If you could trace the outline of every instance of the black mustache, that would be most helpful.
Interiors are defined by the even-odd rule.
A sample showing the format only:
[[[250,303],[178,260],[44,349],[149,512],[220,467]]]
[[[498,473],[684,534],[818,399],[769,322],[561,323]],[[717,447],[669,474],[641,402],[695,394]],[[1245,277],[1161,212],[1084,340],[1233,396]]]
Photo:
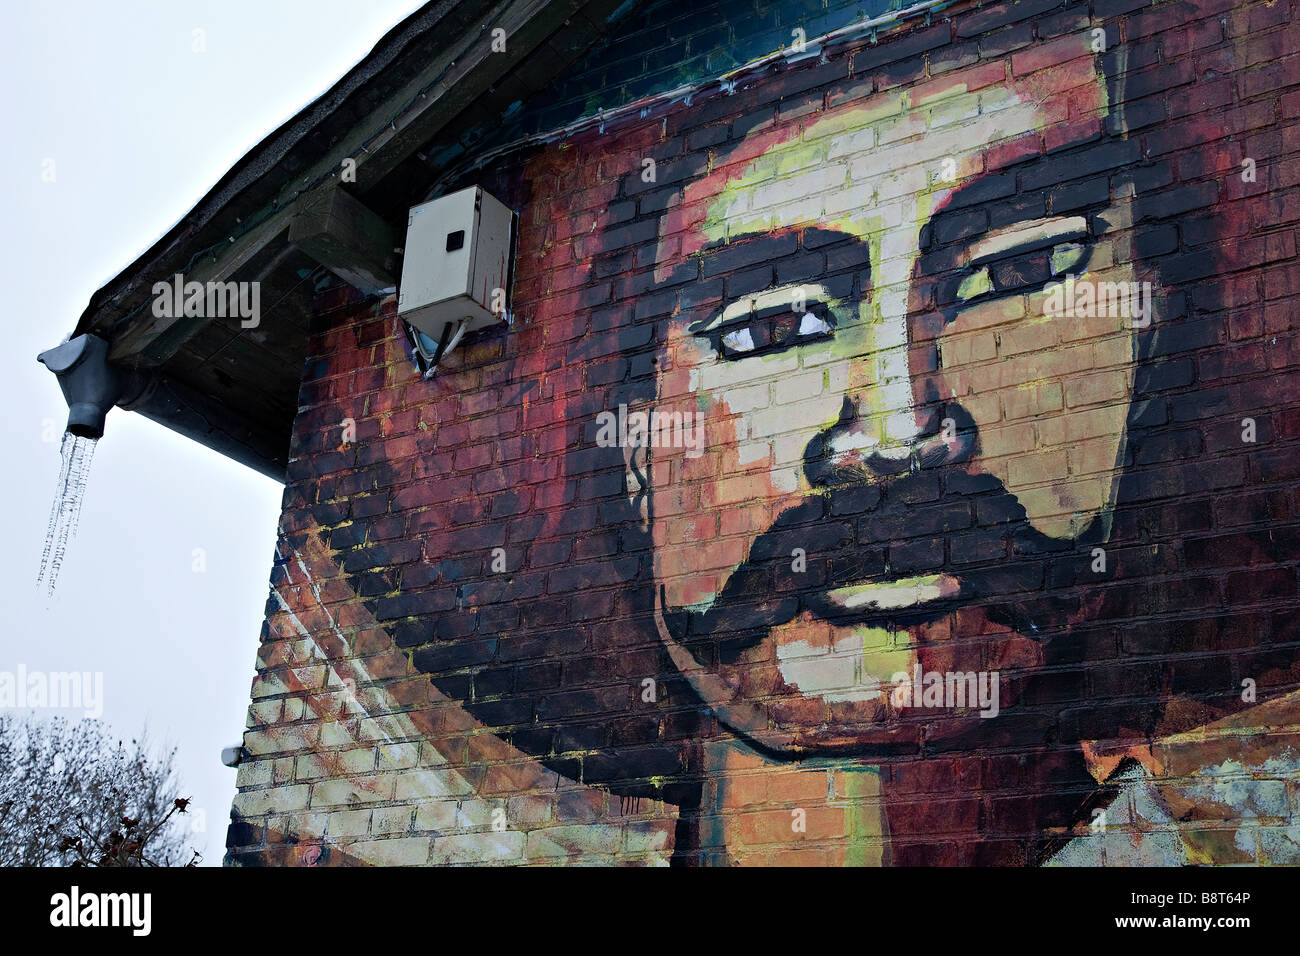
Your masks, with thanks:
[[[784,625],[806,611],[827,620],[849,623],[867,620],[898,626],[931,619],[959,605],[989,602],[987,613],[996,622],[1031,637],[1069,610],[1065,601],[1043,596],[1043,555],[1074,550],[1076,540],[1051,538],[1033,527],[1018,499],[992,474],[972,475],[957,467],[915,471],[869,484],[847,468],[831,473],[826,487],[778,515],[769,528],[755,539],[744,562],[737,567],[711,606],[703,610],[663,608],[665,624],[675,639],[690,648],[701,664],[708,664],[712,646],[723,664],[735,663],[742,653],[762,641],[771,629]],[[958,527],[929,534],[929,541],[957,535],[983,555],[1004,554],[1000,563],[963,569],[954,575],[962,584],[959,595],[912,612],[848,611],[828,600],[827,591],[866,580],[886,581],[897,576],[887,561],[891,544],[903,536],[916,543],[928,537],[906,533],[964,513],[969,519]],[[794,570],[800,553],[804,570]],[[944,492],[935,496],[936,480]]]

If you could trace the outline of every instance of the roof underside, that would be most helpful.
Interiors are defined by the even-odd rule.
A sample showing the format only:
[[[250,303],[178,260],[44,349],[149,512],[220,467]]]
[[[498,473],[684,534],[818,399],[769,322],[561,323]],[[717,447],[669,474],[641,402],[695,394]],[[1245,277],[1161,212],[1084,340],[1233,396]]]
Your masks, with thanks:
[[[444,0],[430,3],[389,32],[363,61],[326,93],[255,146],[169,233],[93,296],[73,334],[94,333],[110,342],[110,361],[149,373],[156,386],[130,408],[279,480],[283,479],[315,291],[333,277],[290,231],[310,206],[329,205],[345,158],[356,160],[356,182],[344,187],[370,226],[395,228],[406,221],[406,197],[424,192],[441,172],[428,158],[432,145],[507,108],[541,88],[601,37],[622,0]],[[153,285],[181,273],[186,281],[260,281],[261,322],[254,328],[242,328],[240,318],[158,318],[152,313]],[[489,37],[496,26],[506,30],[514,56],[492,56]]]

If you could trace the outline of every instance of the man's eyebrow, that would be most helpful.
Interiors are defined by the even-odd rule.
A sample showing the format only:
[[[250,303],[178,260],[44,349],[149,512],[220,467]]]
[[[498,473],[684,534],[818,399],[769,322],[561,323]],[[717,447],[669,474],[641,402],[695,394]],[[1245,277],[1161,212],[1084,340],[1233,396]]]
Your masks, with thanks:
[[[1084,237],[1088,234],[1087,220],[1081,216],[1063,216],[1028,220],[1006,227],[991,230],[969,246],[969,265],[978,265],[1012,250],[1031,251],[1040,247]]]
[[[970,249],[982,237],[1007,228],[1030,227],[1053,218],[1053,211],[1060,217],[1085,218],[1085,229],[1075,239],[1097,234],[1098,211],[1107,205],[1108,196],[1092,199],[1081,197],[1072,198],[1068,210],[1059,210],[1062,203],[1054,199],[1057,209],[1049,209],[1047,204],[1048,190],[1022,191],[1019,187],[1026,170],[1032,172],[1037,180],[1067,183],[1080,177],[1075,150],[1063,149],[1026,156],[1000,168],[983,170],[961,183],[941,208],[933,213],[923,228],[922,249],[933,257],[944,259],[943,250],[962,259],[951,266],[963,266],[970,264],[961,250]],[[1119,170],[1132,164],[1132,158],[1117,157],[1117,161],[1107,170]],[[981,255],[992,254],[982,249]]]
[[[703,256],[722,251],[740,244],[751,245],[757,245],[769,241],[774,241],[778,239],[780,234],[774,233],[769,230],[743,232],[707,242],[697,251],[696,256]]]
[[[806,250],[838,242],[849,241],[866,242],[860,237],[844,230],[815,225],[806,225],[801,228],[791,228],[778,231],[747,231],[731,235],[724,239],[715,240],[705,244],[699,251],[702,254],[718,251],[739,243],[758,242],[764,240],[776,241],[793,232],[801,233],[802,237],[801,246]]]
[[[676,265],[670,268],[669,276],[678,277],[683,268],[692,266],[701,259],[711,254],[721,252],[741,244],[756,248],[768,242],[778,242],[795,229],[778,232],[766,231],[743,232],[707,242]],[[839,242],[854,242],[866,245],[866,240],[849,232],[817,226],[807,226],[797,231],[803,234],[798,252],[805,252]],[[868,267],[864,260],[861,267]]]

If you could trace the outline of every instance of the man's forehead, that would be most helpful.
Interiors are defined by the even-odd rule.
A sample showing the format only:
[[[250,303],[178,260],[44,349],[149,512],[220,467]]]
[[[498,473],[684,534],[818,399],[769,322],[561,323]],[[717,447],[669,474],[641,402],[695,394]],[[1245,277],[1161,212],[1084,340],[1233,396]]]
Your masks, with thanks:
[[[741,176],[729,182],[710,205],[702,227],[709,239],[823,222],[850,220],[866,227],[880,206],[903,200],[939,202],[959,181],[983,170],[982,155],[999,144],[1039,126],[1037,105],[1022,101],[1011,88],[999,87],[977,93],[960,92],[932,108],[915,106],[904,101],[899,115],[843,126],[836,117],[821,121],[834,127],[823,131],[819,122],[808,127],[801,138],[776,145]]]
[[[838,223],[853,231],[882,225],[891,215],[888,207],[919,198],[931,208],[913,211],[928,216],[961,183],[1043,150],[1042,132],[1051,125],[1071,126],[1069,139],[1092,140],[1101,130],[1107,103],[1105,85],[1090,56],[1080,56],[1023,79],[1011,75],[1011,63],[986,64],[913,86],[893,90],[838,107],[810,123],[760,133],[717,158],[714,173],[687,186],[683,206],[702,205],[706,213],[683,240],[684,255],[739,235],[805,225]]]

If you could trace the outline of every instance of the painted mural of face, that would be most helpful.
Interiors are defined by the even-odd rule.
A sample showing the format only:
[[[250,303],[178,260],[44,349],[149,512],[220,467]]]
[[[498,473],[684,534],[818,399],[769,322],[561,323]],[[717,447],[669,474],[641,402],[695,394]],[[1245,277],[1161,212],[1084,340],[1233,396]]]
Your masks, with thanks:
[[[923,707],[902,688],[917,675],[998,671],[993,712],[1014,706],[1019,679],[1042,664],[1041,634],[1069,624],[1068,613],[1029,598],[1043,586],[1044,554],[1087,550],[1106,539],[1121,464],[1138,328],[1150,321],[1150,298],[1112,299],[1067,317],[1053,313],[1067,276],[1073,294],[1095,282],[1136,283],[1124,190],[1105,207],[1058,213],[1046,202],[1015,202],[1028,192],[1006,167],[1102,134],[1107,88],[1081,38],[1080,55],[1027,82],[1011,78],[1010,63],[989,65],[853,102],[806,123],[753,135],[687,188],[683,203],[662,220],[660,277],[703,261],[703,277],[672,320],[660,356],[655,411],[699,416],[707,451],[659,443],[635,463],[647,482],[659,631],[675,662],[726,726],[774,752],[845,751],[870,755],[915,745],[922,724],[927,740],[993,729],[989,705]]]

